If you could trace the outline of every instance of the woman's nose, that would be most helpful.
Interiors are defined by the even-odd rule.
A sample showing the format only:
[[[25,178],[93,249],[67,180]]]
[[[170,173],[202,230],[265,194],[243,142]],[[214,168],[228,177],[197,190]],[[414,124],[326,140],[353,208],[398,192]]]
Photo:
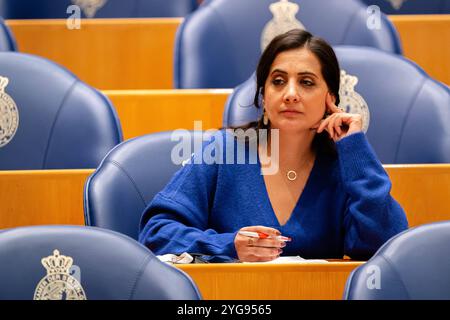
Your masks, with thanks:
[[[295,103],[299,102],[300,98],[300,96],[299,89],[297,85],[292,83],[287,86],[286,91],[284,97],[285,102],[288,103]]]

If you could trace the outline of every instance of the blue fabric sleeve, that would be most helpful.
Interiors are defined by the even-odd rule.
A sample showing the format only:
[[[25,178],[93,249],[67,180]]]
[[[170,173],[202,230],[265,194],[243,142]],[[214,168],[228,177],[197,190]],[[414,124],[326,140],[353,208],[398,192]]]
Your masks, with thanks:
[[[215,256],[225,256],[235,259],[237,255],[234,244],[235,233],[219,233],[209,227],[208,220],[209,212],[213,202],[217,178],[218,164],[207,164],[202,161],[196,161],[195,157],[202,157],[196,154],[191,161],[176,173],[165,189],[158,193],[145,210],[141,220],[139,241],[153,251],[157,255],[170,253],[175,254],[180,254],[184,252]]]
[[[368,259],[390,238],[408,228],[408,224],[405,213],[401,207],[390,195],[391,183],[388,176],[362,132],[349,135],[336,143],[343,187],[348,196],[346,210],[344,215],[345,237],[344,249],[346,254],[354,259]]]

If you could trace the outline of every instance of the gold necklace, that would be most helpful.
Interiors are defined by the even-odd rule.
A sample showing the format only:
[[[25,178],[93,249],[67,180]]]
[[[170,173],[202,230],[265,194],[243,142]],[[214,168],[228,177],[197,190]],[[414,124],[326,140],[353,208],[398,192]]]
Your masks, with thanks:
[[[293,181],[295,181],[297,179],[297,175],[296,171],[292,170],[288,171],[286,175],[288,180]]]

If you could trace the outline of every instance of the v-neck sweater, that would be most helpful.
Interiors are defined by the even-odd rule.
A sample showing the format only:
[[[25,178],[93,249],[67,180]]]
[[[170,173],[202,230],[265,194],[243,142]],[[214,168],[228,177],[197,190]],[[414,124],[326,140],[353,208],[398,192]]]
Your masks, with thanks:
[[[259,225],[276,228],[282,235],[293,238],[283,249],[282,255],[299,255],[305,258],[341,258],[345,255],[355,259],[369,259],[383,243],[409,226],[403,208],[390,196],[391,184],[388,176],[363,133],[354,133],[336,142],[337,157],[333,158],[324,154],[318,154],[304,188],[288,220],[284,225],[280,224],[273,210],[267,191],[259,160],[252,164],[249,160],[251,152],[246,154],[246,164],[212,163],[204,160],[204,154],[194,154],[190,162],[181,168],[162,191],[157,194],[144,211],[141,221],[139,240],[156,254],[180,254],[184,252],[237,259],[234,241],[237,231],[242,227]]]

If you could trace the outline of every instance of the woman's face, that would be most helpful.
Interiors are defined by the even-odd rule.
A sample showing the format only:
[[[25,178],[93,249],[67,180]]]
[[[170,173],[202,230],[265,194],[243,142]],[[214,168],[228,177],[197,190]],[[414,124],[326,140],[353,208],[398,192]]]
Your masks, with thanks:
[[[298,132],[308,130],[316,125],[323,118],[326,108],[326,98],[328,91],[328,87],[322,75],[320,62],[312,52],[305,48],[299,48],[286,51],[279,53],[273,61],[264,89],[264,106],[272,128],[276,128],[285,131],[293,131]]]

